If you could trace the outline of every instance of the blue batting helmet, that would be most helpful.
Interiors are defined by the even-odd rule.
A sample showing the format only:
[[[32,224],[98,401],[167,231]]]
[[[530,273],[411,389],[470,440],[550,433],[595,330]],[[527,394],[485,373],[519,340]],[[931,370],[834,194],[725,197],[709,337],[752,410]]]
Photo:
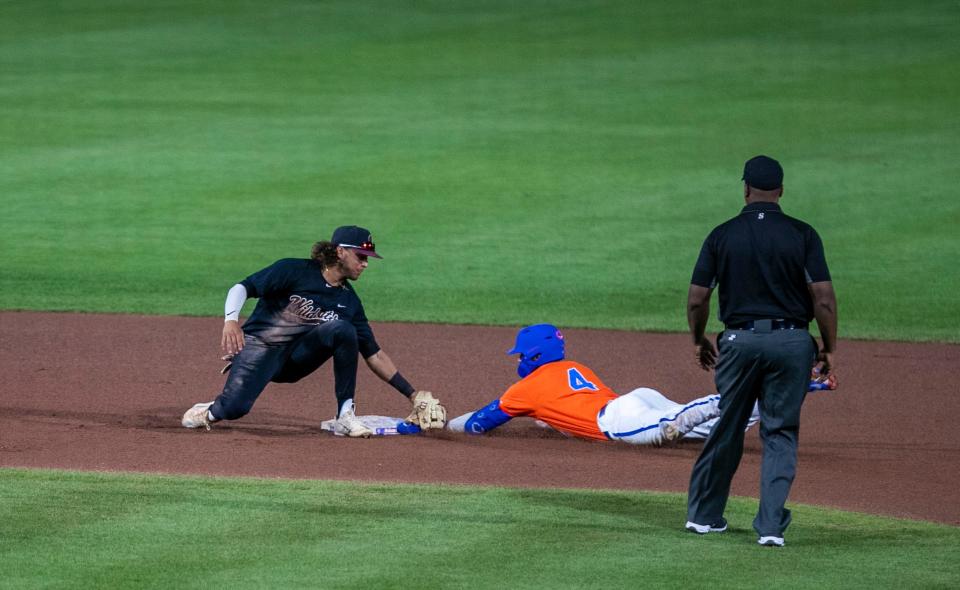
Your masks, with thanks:
[[[514,347],[506,354],[520,354],[517,372],[522,379],[544,364],[565,359],[565,344],[563,335],[557,327],[551,324],[538,324],[522,328],[518,333]]]

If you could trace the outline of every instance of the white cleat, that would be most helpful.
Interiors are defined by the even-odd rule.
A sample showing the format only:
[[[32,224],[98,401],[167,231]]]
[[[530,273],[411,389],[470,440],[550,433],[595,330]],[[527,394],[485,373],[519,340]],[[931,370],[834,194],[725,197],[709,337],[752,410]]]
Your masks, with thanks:
[[[373,431],[365,425],[356,416],[353,409],[345,409],[341,414],[334,424],[334,435],[345,436],[355,438],[368,438],[373,435]]]
[[[183,427],[193,429],[203,427],[209,431],[211,428],[211,422],[208,417],[208,411],[214,402],[210,402],[198,403],[186,411],[182,418],[181,422]]]
[[[718,521],[708,525],[703,525],[695,523],[691,521],[687,521],[685,525],[686,530],[698,534],[702,535],[710,533],[720,533],[726,531],[728,527],[727,521],[723,518]]]
[[[785,545],[785,541],[783,537],[769,536],[761,536],[758,540],[758,544],[762,546],[777,547],[782,547]]]

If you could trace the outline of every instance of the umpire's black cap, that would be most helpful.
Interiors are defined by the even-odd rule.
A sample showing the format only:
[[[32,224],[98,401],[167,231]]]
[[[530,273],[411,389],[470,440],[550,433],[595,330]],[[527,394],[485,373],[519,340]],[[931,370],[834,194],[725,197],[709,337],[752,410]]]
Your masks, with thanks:
[[[331,241],[335,245],[353,249],[360,254],[377,258],[383,257],[376,253],[375,248],[370,231],[364,228],[357,226],[341,226],[334,231],[332,236]]]
[[[743,175],[742,179],[750,186],[762,190],[773,190],[782,186],[784,172],[778,161],[765,155],[759,155],[750,159],[745,163]]]

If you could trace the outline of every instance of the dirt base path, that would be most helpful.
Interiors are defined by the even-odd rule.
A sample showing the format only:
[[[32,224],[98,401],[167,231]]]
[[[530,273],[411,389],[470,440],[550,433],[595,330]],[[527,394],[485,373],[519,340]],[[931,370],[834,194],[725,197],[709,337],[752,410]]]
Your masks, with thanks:
[[[335,414],[331,369],[328,365],[298,384],[271,384],[245,419],[217,425],[211,432],[185,430],[178,423],[183,412],[195,402],[213,400],[223,384],[218,357],[220,319],[0,312],[0,368],[4,377],[0,402],[0,466],[274,477],[660,490],[684,492],[700,443],[660,449],[567,439],[520,419],[483,438],[450,435],[348,440],[319,431],[319,422]],[[951,424],[960,413],[956,381],[960,368],[960,346],[950,345],[841,341],[841,390],[811,394],[804,407],[798,476],[790,498],[794,501],[880,514],[960,524],[960,436]],[[513,328],[394,324],[374,324],[380,343],[416,387],[436,391],[453,417],[488,403],[515,380],[514,362],[503,353],[512,344]],[[687,336],[592,330],[567,330],[568,356],[590,365],[611,387],[622,393],[639,386],[650,386],[681,403],[713,391],[712,376],[695,368]],[[406,415],[407,401],[361,366],[357,402],[361,414]],[[733,485],[733,494],[756,497],[760,455],[757,431],[748,432],[745,455]]]

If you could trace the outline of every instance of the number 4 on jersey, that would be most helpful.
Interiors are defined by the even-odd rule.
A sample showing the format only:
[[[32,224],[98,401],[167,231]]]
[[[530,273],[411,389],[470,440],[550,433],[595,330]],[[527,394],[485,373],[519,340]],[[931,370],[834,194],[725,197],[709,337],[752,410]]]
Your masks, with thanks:
[[[586,379],[576,368],[570,368],[568,371],[568,379],[570,388],[574,390],[591,389],[589,390],[597,391],[598,389],[595,384]]]

